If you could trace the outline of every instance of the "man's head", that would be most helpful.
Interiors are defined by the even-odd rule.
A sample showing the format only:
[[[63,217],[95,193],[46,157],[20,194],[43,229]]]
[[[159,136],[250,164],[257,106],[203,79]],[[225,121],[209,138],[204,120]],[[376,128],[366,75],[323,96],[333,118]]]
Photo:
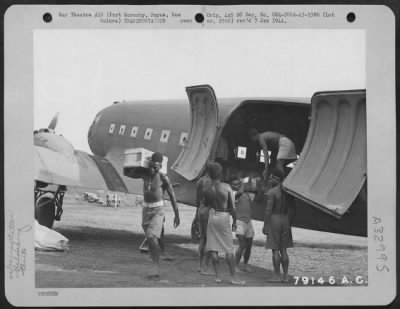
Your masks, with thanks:
[[[231,177],[229,182],[231,187],[233,191],[238,191],[240,189],[242,182],[242,180],[237,176],[233,176]]]
[[[213,180],[218,180],[221,178],[222,172],[222,166],[218,163],[212,162],[207,165],[207,170],[209,177]]]
[[[283,176],[282,171],[276,168],[275,168],[273,169],[272,169],[269,177],[273,185],[275,185],[279,184],[283,181],[284,175]]]
[[[259,134],[258,130],[254,128],[250,129],[248,133],[251,140],[255,142],[256,141],[258,140]]]
[[[158,173],[161,168],[163,159],[163,155],[158,152],[154,152],[156,153],[153,153],[149,162],[149,167],[151,176],[152,175],[156,175],[154,174]]]
[[[209,174],[209,170],[210,164],[213,162],[208,161],[206,162],[205,171],[208,176]]]

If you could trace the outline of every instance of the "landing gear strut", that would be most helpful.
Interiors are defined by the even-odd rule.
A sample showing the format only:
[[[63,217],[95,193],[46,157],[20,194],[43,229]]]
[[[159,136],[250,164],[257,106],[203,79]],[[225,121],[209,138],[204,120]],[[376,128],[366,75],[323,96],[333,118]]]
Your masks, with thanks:
[[[35,219],[38,220],[39,224],[43,225],[51,229],[55,220],[60,221],[63,210],[62,208],[63,198],[66,191],[66,186],[62,185],[57,186],[57,190],[50,190],[47,183],[36,181],[35,184]]]

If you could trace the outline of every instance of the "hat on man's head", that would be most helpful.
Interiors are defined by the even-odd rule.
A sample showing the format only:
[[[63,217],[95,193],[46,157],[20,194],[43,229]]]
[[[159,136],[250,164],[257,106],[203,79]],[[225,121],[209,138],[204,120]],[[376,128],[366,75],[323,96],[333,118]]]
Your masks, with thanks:
[[[153,153],[151,157],[151,161],[155,162],[162,163],[163,159],[163,155],[161,153],[157,152]]]

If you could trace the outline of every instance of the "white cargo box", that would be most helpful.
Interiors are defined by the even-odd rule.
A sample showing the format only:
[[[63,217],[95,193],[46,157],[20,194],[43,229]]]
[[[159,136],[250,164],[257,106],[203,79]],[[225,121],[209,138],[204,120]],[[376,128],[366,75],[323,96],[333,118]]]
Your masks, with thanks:
[[[154,152],[146,149],[144,148],[136,148],[132,149],[128,149],[124,151],[124,156],[125,158],[123,167],[141,167],[148,168],[149,166],[148,164],[150,160],[152,155]],[[167,174],[167,169],[168,157],[164,156],[163,155],[163,159],[162,166],[160,172],[164,174]]]

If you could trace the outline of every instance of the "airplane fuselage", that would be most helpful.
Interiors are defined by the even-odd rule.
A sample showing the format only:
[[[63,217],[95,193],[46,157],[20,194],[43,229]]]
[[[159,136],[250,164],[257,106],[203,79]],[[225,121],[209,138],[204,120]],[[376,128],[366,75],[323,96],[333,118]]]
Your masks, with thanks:
[[[283,183],[284,190],[295,197],[297,213],[294,225],[303,228],[354,235],[366,235],[367,223],[365,90],[336,91],[316,93],[311,99],[289,98],[227,98],[217,99],[211,86],[200,85],[186,88],[189,100],[177,100],[118,102],[101,110],[96,116],[88,132],[88,142],[93,155],[77,150],[62,136],[54,133],[57,116],[48,128],[34,132],[34,142],[36,212],[51,226],[55,207],[61,208],[64,187],[73,186],[108,191],[142,194],[143,185],[142,180],[125,177],[123,173],[126,151],[141,148],[154,152],[161,152],[167,159],[164,163],[178,201],[190,205],[195,205],[196,182],[203,175],[207,161],[218,161],[223,167],[222,181],[228,182],[232,175],[250,179],[249,191],[253,193],[252,218],[263,221],[267,199],[268,188],[263,180],[264,157],[259,145],[250,140],[248,133],[250,128],[255,128],[260,132],[277,132],[293,141],[298,159],[294,166],[286,166],[287,177]],[[45,207],[51,199],[46,192],[46,184],[54,184],[59,186],[55,194],[61,202],[51,207]],[[273,155],[269,164],[274,165]]]
[[[195,205],[195,189],[197,179],[203,174],[203,170],[198,171],[197,176],[190,180],[177,171],[176,166],[182,163],[182,151],[192,146],[188,145],[189,139],[195,136],[193,130],[206,130],[206,128],[193,125],[196,119],[204,115],[194,115],[193,107],[189,108],[187,100],[120,102],[109,106],[98,113],[88,132],[88,139],[91,150],[95,156],[102,157],[110,162],[125,184],[129,193],[142,194],[142,181],[123,176],[124,151],[133,148],[142,148],[159,152],[168,157],[168,175],[175,187],[177,201],[191,205]],[[246,134],[250,127],[255,126],[262,130],[272,130],[284,134],[293,140],[299,155],[304,144],[309,127],[310,105],[307,100],[238,98],[218,100],[219,111],[216,135],[209,146],[208,157],[204,160],[215,160],[218,155],[218,144],[220,139],[226,137],[231,152],[221,162],[224,168],[224,182],[233,174],[257,177],[262,173],[264,163],[259,160],[259,148],[250,142]],[[339,220],[313,207],[308,203],[300,199],[296,199],[297,215],[295,226],[324,231],[357,235],[366,235],[366,201],[356,199],[349,212]],[[252,206],[254,220],[264,220],[266,198],[261,198],[254,202]],[[238,145],[246,148],[247,154],[246,159],[237,159],[234,152]],[[197,133],[199,148],[208,138],[207,134]],[[196,151],[191,159],[196,162]],[[200,170],[194,162],[193,169]],[[204,121],[203,126],[211,125]],[[205,111],[200,109],[199,114]]]

